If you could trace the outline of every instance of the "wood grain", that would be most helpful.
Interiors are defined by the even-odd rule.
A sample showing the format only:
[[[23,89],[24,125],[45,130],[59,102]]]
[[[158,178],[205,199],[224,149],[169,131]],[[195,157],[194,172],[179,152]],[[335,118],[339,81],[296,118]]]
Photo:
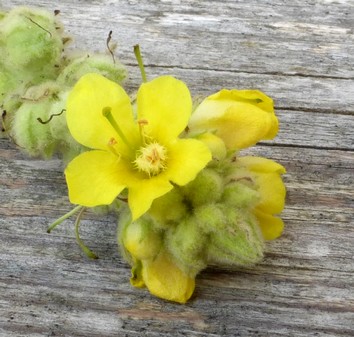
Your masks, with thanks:
[[[81,235],[86,244],[101,257],[93,262],[85,257],[75,242],[72,219],[67,221],[50,234],[46,233],[47,225],[70,209],[63,173],[63,165],[59,159],[47,161],[29,158],[6,139],[0,140],[0,337],[69,336],[103,337],[108,336],[292,336],[297,337],[320,336],[354,336],[354,225],[353,221],[354,189],[354,36],[353,32],[354,4],[351,0],[240,1],[116,0],[62,1],[58,4],[48,0],[28,0],[26,4],[60,11],[65,26],[76,38],[75,46],[84,50],[104,50],[108,32],[113,29],[113,38],[118,44],[117,55],[128,68],[130,75],[126,84],[132,92],[139,86],[140,77],[132,51],[132,45],[141,44],[149,77],[170,73],[186,81],[194,96],[202,97],[223,88],[258,88],[274,98],[280,122],[280,132],[273,141],[265,142],[243,152],[273,158],[286,166],[287,206],[282,216],[287,224],[281,239],[267,243],[266,256],[263,262],[253,267],[238,269],[210,267],[198,276],[196,293],[187,305],[179,305],[154,298],[145,290],[133,289],[129,283],[130,269],[118,253],[116,241],[116,218],[114,214],[103,215],[87,212],[81,227]],[[24,2],[13,0],[2,0],[1,9],[10,9]]]

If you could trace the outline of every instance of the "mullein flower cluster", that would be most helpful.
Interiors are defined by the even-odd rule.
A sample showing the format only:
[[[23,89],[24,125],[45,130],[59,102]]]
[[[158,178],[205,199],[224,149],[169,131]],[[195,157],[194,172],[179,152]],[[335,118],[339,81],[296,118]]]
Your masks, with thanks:
[[[72,57],[62,52],[66,39],[55,17],[45,12],[21,9],[0,16],[0,31],[6,32],[0,47],[1,55],[18,55],[0,66],[4,69],[1,81],[1,103],[3,110],[11,112],[3,121],[5,132],[19,145],[33,155],[49,156],[59,150],[69,162],[64,171],[71,203],[77,205],[74,210],[53,224],[51,229],[70,215],[80,211],[76,224],[78,226],[84,208],[108,205],[118,212],[118,242],[122,254],[132,267],[131,284],[136,287],[147,287],[151,293],[161,298],[184,304],[193,295],[196,275],[209,265],[247,266],[259,262],[263,257],[265,241],[280,237],[284,225],[279,215],[284,208],[285,190],[281,175],[285,173],[284,167],[270,159],[241,155],[241,150],[254,145],[259,141],[275,138],[278,130],[278,120],[274,113],[273,100],[258,90],[222,90],[208,97],[198,104],[194,104],[187,85],[173,76],[161,76],[148,82],[139,57],[143,81],[133,101],[121,85],[125,72],[122,66],[102,56]],[[12,48],[11,35],[24,41],[31,40],[32,49],[23,61],[18,50]],[[78,237],[78,242],[89,256],[95,256]],[[41,54],[40,66],[35,62]]]

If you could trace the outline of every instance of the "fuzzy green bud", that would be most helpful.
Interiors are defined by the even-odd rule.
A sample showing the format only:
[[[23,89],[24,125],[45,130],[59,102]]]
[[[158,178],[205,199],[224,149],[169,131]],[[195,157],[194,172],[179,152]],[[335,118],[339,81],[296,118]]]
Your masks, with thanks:
[[[204,247],[207,240],[207,236],[201,232],[199,228],[196,224],[193,217],[188,217],[180,221],[182,222],[175,227],[171,228],[166,232],[165,239],[165,244],[178,263],[179,267],[192,277],[196,275],[199,271],[206,267],[206,263],[204,255]]]
[[[117,83],[121,83],[126,77],[127,73],[125,69],[121,63],[116,60],[114,64],[111,57],[107,55],[89,54],[85,54],[87,55],[75,58],[66,66],[58,77],[59,82],[68,86],[72,86],[84,75],[88,73],[96,73],[100,74],[113,81]]]
[[[222,194],[223,184],[222,178],[220,176],[217,172],[211,169],[206,168],[199,173],[196,178],[184,187],[182,189],[185,195],[185,198],[191,203],[193,207],[197,207],[204,204],[211,203],[218,201]]]
[[[69,94],[69,90],[64,90],[57,93],[57,99],[53,100],[52,103],[49,118],[52,116],[52,119],[47,124],[54,142],[56,143],[56,150],[62,154],[62,158],[64,162],[68,162],[83,151],[85,150],[85,147],[78,143],[72,136],[68,128],[66,118],[66,101]]]
[[[48,113],[51,108],[51,102],[47,100],[46,101],[35,103],[31,102],[27,102],[21,105],[16,114],[13,123],[11,133],[16,143],[27,151],[31,156],[39,156],[43,155],[47,157],[51,156],[54,150],[55,146],[52,139],[48,125],[41,124],[38,120],[38,118],[45,121],[49,118]]]
[[[220,229],[224,228],[226,219],[225,220],[225,215],[221,206],[220,208],[220,204],[206,204],[199,207],[195,208],[193,216],[200,229],[203,233],[207,233],[217,231]]]
[[[215,232],[210,235],[210,242],[208,245],[208,262],[212,264],[241,265],[241,266],[253,264],[260,261],[263,256],[264,241],[257,222],[251,215],[247,217],[244,213],[241,218],[237,219],[227,224],[224,229]]]
[[[258,192],[256,190],[249,187],[241,182],[235,181],[227,184],[224,189],[222,196],[222,202],[227,205],[231,207],[243,208],[248,209],[254,207],[259,200],[260,197]]]
[[[82,152],[83,146],[76,142],[71,135],[67,126],[65,115],[65,107],[68,94],[68,90],[62,91],[60,86],[55,82],[49,81],[36,86],[30,87],[21,98],[22,104],[18,107],[16,112],[13,117],[11,134],[16,143],[27,151],[31,156],[40,156],[49,157],[55,152],[61,152],[65,161],[71,160],[75,156]]]
[[[159,252],[161,248],[162,244],[162,240],[161,233],[154,228],[153,223],[149,217],[145,216],[140,218],[137,220],[128,224],[123,232],[123,244],[125,248],[135,259],[142,260],[153,259]]]
[[[31,83],[37,83],[41,78],[43,73],[48,78],[53,77],[57,72],[55,66],[59,61],[61,56],[63,45],[61,37],[57,28],[60,25],[56,21],[54,15],[46,11],[30,9],[25,7],[18,7],[7,14],[0,22],[0,33],[1,59],[6,61],[7,67],[15,72],[22,72],[21,77],[25,76],[24,72],[31,72]]]
[[[158,224],[162,227],[167,227],[173,222],[178,222],[179,220],[187,215],[187,206],[183,198],[181,191],[178,187],[176,187],[163,196],[158,198],[154,200],[148,213],[156,219]]]

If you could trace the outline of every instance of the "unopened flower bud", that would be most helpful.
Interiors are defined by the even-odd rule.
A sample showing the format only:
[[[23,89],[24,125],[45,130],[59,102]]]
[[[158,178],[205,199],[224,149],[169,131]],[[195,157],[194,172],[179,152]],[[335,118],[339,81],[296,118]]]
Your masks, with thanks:
[[[181,269],[191,276],[195,276],[199,271],[206,267],[206,263],[204,255],[204,246],[208,237],[200,231],[200,229],[195,222],[193,217],[189,217],[182,220],[178,226],[171,228],[166,232],[165,243],[168,249],[178,262]]]
[[[121,83],[127,75],[126,71],[122,64],[116,60],[114,64],[112,59],[109,55],[87,54],[83,56],[73,59],[63,70],[58,77],[59,82],[68,86],[72,86],[84,75],[88,73],[96,73],[100,74],[113,81],[117,83]]]
[[[248,209],[255,206],[255,204],[259,201],[260,197],[258,192],[254,189],[253,189],[242,183],[241,179],[240,181],[236,181],[228,183],[225,187],[222,196],[222,202],[231,207],[243,208]]]
[[[215,171],[211,169],[206,168],[199,173],[196,178],[183,188],[183,191],[187,200],[195,207],[197,207],[204,204],[211,203],[218,201],[222,193],[223,183],[222,179],[219,174]]]
[[[252,216],[246,217],[244,213],[241,218],[237,219],[233,222],[229,222],[225,228],[211,234],[210,237],[210,242],[207,247],[208,258],[208,262],[214,264],[239,265],[246,265],[253,264],[260,261],[263,256],[263,248],[264,244],[262,235],[256,219]]]
[[[163,227],[169,226],[171,222],[178,222],[182,218],[186,216],[187,212],[187,206],[183,199],[183,196],[180,189],[176,187],[166,194],[165,195],[154,200],[151,207],[148,212],[152,216],[157,220],[157,225]]]
[[[161,234],[154,228],[151,220],[147,217],[142,217],[137,220],[128,224],[124,231],[123,236],[123,243],[127,251],[135,258],[139,260],[143,260],[152,259],[158,254],[160,250],[162,245],[162,241]]]
[[[18,7],[7,14],[1,21],[0,32],[0,44],[6,55],[6,65],[15,72],[21,71],[22,72],[30,72],[32,76],[32,83],[38,83],[37,79],[41,78],[41,74],[46,74],[47,78],[50,78],[49,73],[55,75],[56,71],[55,65],[59,62],[61,55],[63,46],[61,37],[58,28],[58,24],[53,14],[46,11],[30,9],[25,7]],[[22,78],[25,74],[21,73]]]

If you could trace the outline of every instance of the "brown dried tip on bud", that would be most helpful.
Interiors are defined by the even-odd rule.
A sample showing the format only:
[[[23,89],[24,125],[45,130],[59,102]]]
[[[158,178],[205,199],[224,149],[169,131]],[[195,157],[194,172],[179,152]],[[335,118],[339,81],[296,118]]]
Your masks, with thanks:
[[[56,16],[60,14],[60,10],[54,10],[54,15]]]

